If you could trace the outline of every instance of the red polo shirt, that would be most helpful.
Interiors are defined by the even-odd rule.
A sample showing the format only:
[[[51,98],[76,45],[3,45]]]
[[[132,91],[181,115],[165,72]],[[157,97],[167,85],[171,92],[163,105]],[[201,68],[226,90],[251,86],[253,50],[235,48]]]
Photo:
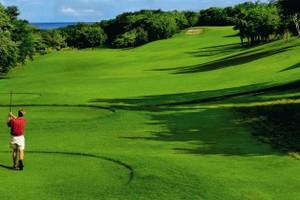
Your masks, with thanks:
[[[16,136],[20,136],[24,135],[24,131],[26,122],[24,118],[23,117],[19,117],[15,119],[11,119],[8,123],[8,126],[11,127],[11,135]]]

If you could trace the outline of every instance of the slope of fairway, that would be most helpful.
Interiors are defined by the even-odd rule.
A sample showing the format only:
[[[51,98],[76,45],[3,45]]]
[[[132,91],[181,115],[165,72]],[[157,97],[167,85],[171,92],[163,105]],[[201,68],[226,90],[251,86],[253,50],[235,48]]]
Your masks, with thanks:
[[[96,98],[115,98],[147,96],[152,95],[204,92],[222,90],[227,90],[247,88],[264,87],[275,84],[280,84],[298,79],[299,73],[298,69],[286,70],[299,63],[299,40],[293,40],[288,43],[281,41],[258,47],[249,50],[240,47],[238,38],[233,36],[234,32],[227,28],[206,28],[203,34],[192,36],[188,36],[183,33],[172,39],[155,42],[139,48],[130,50],[116,50],[106,49],[79,51],[69,51],[53,53],[38,58],[10,75],[13,80],[7,79],[1,80],[1,91],[30,92],[42,93],[42,96],[26,96],[23,103],[30,101],[32,103],[45,103],[78,104],[87,103]]]
[[[282,132],[295,132],[295,137],[299,132],[299,124],[300,98],[300,39],[293,38],[289,42],[277,41],[251,48],[243,48],[231,27],[204,27],[199,34],[189,34],[185,31],[170,39],[154,42],[138,48],[119,50],[114,49],[74,50],[55,52],[39,57],[23,66],[17,68],[0,81],[1,98],[0,102],[1,124],[5,123],[10,90],[17,94],[13,96],[14,110],[21,106],[25,108],[28,114],[26,167],[24,172],[12,171],[8,169],[11,164],[7,144],[9,139],[8,128],[0,126],[0,199],[13,199],[17,195],[19,199],[168,199],[299,199],[300,162],[286,152],[300,150],[289,147],[286,151],[280,151],[284,145],[273,138],[265,143],[265,133]],[[24,184],[24,191],[15,192],[14,184]],[[263,129],[252,125],[262,124]]]

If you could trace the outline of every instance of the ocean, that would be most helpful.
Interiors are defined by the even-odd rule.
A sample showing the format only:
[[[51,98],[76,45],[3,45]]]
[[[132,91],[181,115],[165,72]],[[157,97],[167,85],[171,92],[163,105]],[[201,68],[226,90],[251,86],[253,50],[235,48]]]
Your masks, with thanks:
[[[77,22],[61,22],[57,23],[58,22],[54,23],[29,23],[32,25],[38,28],[43,30],[47,30],[61,28],[68,26],[77,24]],[[87,22],[85,22],[88,24],[91,24]]]

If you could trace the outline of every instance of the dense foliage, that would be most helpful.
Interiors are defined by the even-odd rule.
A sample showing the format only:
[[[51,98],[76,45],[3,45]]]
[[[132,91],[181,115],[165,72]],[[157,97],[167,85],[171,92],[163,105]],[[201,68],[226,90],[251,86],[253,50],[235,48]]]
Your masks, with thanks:
[[[38,40],[39,38],[35,31],[34,27],[30,26],[28,22],[24,20],[18,20],[19,10],[15,7],[9,7],[5,8],[0,3],[0,73],[7,72],[10,68],[14,67],[18,63],[22,63],[28,58],[32,59],[34,54],[39,48],[37,47],[39,44]]]
[[[47,47],[53,49],[59,50],[63,48],[67,47],[65,36],[64,38],[59,30],[44,30],[46,31],[41,31],[41,33],[42,43]]]
[[[258,43],[267,41],[278,32],[280,25],[280,18],[277,7],[274,5],[270,4],[254,3],[248,2],[246,3],[240,4],[235,7],[234,26],[235,29],[239,30],[239,35],[241,39],[241,43],[244,44],[244,40],[246,37],[248,45],[253,45]]]
[[[83,48],[92,48],[102,46],[106,40],[106,35],[100,26],[96,25],[83,24],[79,24],[67,27],[62,30],[62,34],[65,36],[65,40],[68,46],[82,49]]]
[[[288,26],[289,22],[293,21],[295,28],[297,32],[298,36],[300,36],[300,1],[298,0],[279,0],[278,2],[278,6],[283,17],[283,22],[285,22]]]
[[[116,47],[122,48],[123,47],[132,47],[141,45],[147,43],[149,39],[148,37],[148,33],[142,28],[139,27],[125,33],[121,35],[120,35],[113,41],[112,45]]]
[[[104,30],[108,37],[107,44],[116,47],[132,47],[144,44],[151,41],[168,38],[174,35],[178,31],[189,26],[189,22],[185,17],[184,13],[178,12],[165,12],[158,10],[153,11],[149,10],[142,10],[142,11],[131,13],[124,13],[116,17],[115,19],[101,22],[100,25]]]
[[[30,25],[27,21],[18,19],[19,12],[16,6],[5,7],[0,4],[0,72],[6,72],[11,68],[19,63],[23,63],[28,59],[32,59],[35,54],[40,53],[44,54],[51,50],[59,50],[66,47],[79,48],[93,48],[105,45],[118,48],[136,47],[152,41],[169,38],[181,30],[190,27],[198,25],[213,26],[218,26],[233,25],[241,39],[241,44],[250,46],[271,40],[287,34],[293,33],[300,36],[300,1],[296,0],[274,0],[269,3],[249,2],[239,4],[233,7],[219,8],[209,8],[200,12],[186,11],[172,11],[166,12],[159,10],[143,10],[135,12],[128,12],[121,14],[115,18],[110,20],[104,20],[98,23],[90,24],[78,24],[64,28],[53,30],[38,30]]]
[[[231,7],[225,8],[226,9],[213,7],[205,10],[201,10],[199,14],[199,21],[198,25],[213,26],[218,26],[233,25],[232,18],[233,15]]]
[[[18,52],[17,44],[11,40],[11,38],[9,34],[6,34],[2,32],[0,32],[0,72],[7,72],[9,69],[17,64]]]

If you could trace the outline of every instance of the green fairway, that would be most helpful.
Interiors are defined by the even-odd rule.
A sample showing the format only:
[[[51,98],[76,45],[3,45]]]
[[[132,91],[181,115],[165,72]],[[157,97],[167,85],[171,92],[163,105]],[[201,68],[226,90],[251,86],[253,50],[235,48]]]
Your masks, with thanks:
[[[288,42],[281,40],[250,48],[241,47],[235,31],[230,27],[205,27],[197,34],[189,34],[186,30],[169,39],[158,41],[133,49],[105,49],[69,50],[54,52],[38,57],[24,65],[16,68],[0,81],[0,125],[0,200],[73,199],[118,199],[122,200],[145,199],[189,199],[230,200],[251,199],[255,200],[284,199],[300,199],[300,162],[291,146],[290,141],[279,142],[278,136],[269,140],[266,133],[295,131],[299,135],[300,125],[300,39],[293,38]],[[13,95],[14,111],[22,106],[27,112],[27,117],[25,167],[23,172],[9,170],[11,159],[8,146],[9,130],[5,125],[8,108],[10,90],[18,94]],[[24,189],[16,190],[17,185],[22,185]]]

